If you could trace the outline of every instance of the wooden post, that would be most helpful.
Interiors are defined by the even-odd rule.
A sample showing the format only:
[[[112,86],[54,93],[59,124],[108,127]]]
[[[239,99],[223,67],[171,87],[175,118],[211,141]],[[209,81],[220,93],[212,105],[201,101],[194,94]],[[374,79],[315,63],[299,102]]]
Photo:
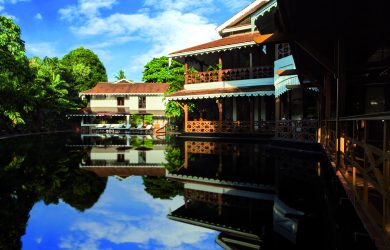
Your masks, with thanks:
[[[185,84],[188,84],[188,64],[186,61],[184,65],[184,70]]]
[[[217,99],[218,111],[218,132],[221,132],[222,131],[222,127],[223,111],[223,104],[221,99]]]
[[[185,115],[184,119],[185,117],[184,122],[184,127],[185,125],[184,131],[187,132],[188,128],[187,130],[188,116],[188,104],[185,104],[184,107],[184,117]]]
[[[189,142],[187,141],[185,141],[184,146],[184,168],[187,169],[188,167],[188,146]]]
[[[252,52],[250,52],[249,55],[249,64],[250,62],[249,69],[250,67],[249,78],[252,79],[253,77],[253,65]]]
[[[249,108],[250,112],[249,110],[250,114],[250,132],[253,132],[254,130],[254,102],[252,98],[253,97],[249,97],[249,106],[250,110]]]
[[[223,65],[222,62],[222,58],[221,54],[219,54],[218,59],[218,66],[219,64],[218,73],[218,81],[222,81],[222,69]]]
[[[279,128],[280,112],[281,107],[280,106],[280,97],[276,97],[275,100],[275,136],[277,137],[279,136],[278,132],[279,134]]]

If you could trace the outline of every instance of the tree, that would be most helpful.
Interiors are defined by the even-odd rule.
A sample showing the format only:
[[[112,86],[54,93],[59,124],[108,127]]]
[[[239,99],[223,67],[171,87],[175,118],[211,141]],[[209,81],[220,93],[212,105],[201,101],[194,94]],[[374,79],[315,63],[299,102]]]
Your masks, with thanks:
[[[38,125],[41,127],[56,127],[68,111],[76,108],[76,105],[69,96],[69,84],[64,81],[61,77],[62,70],[58,58],[54,57],[54,58],[45,57],[43,60],[37,57],[35,57],[30,60],[30,67],[34,75],[34,80],[29,92],[34,101],[34,106],[35,120],[39,121]]]
[[[71,87],[76,93],[72,93],[78,95],[77,92],[84,91],[91,88],[95,86],[97,82],[107,82],[107,77],[106,70],[103,64],[100,60],[98,56],[91,50],[81,47],[71,51],[61,59],[60,63],[64,69],[64,73],[63,78]]]
[[[174,60],[171,61],[171,65],[169,65],[169,58],[163,56],[159,58],[154,58],[144,66],[143,76],[142,80],[149,82],[168,83],[169,85],[168,89],[166,94],[172,93],[183,89],[184,83],[184,65],[181,63]],[[165,113],[168,118],[177,117],[182,116],[183,112],[179,105],[175,102],[169,101],[166,106]],[[189,108],[190,112],[194,107],[194,104],[190,104]],[[195,71],[191,67],[189,70],[190,72]]]
[[[119,70],[118,74],[114,76],[117,80],[127,79],[126,78],[124,71],[122,69],[120,70]]]
[[[25,98],[27,98],[26,87],[31,80],[31,75],[29,70],[27,57],[25,55],[25,47],[24,42],[21,38],[21,29],[12,21],[13,20],[0,15],[0,119],[1,123],[15,126],[24,122],[22,115],[28,108],[24,108],[26,103]]]

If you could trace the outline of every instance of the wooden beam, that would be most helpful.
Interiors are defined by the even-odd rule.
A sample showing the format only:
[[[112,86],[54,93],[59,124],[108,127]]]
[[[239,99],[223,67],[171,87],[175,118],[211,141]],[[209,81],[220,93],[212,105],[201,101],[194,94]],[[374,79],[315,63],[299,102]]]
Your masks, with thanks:
[[[263,35],[259,33],[255,33],[253,36],[253,40],[258,44],[262,44],[265,43],[270,42],[272,38],[276,38],[275,37],[273,33],[269,34],[265,34]]]
[[[298,73],[296,69],[290,69],[282,70],[278,69],[280,70],[276,70],[276,74],[280,76],[284,76],[297,75]]]
[[[188,84],[188,64],[189,63],[185,62],[184,67],[184,72],[185,80],[185,84]]]
[[[222,126],[223,110],[223,104],[222,100],[218,99],[217,98],[218,112],[218,131],[221,132],[222,130]]]
[[[185,125],[184,131],[187,132],[188,116],[188,104],[185,104],[184,107],[184,119],[185,117],[184,122],[184,127]]]
[[[307,43],[303,41],[300,40],[300,41],[295,40],[294,42],[303,50],[308,54],[321,65],[327,70],[335,76],[336,76],[337,73],[335,65],[331,63],[325,58],[323,57],[321,53]]]
[[[218,81],[222,81],[222,66],[223,68],[222,56],[220,53],[218,56],[218,66],[219,64],[218,73]]]

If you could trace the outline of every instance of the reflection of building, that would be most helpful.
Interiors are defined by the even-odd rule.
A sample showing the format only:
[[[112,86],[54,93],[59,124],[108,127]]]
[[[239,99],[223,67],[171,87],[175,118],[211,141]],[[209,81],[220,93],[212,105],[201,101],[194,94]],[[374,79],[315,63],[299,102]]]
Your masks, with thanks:
[[[159,128],[165,125],[165,103],[163,100],[163,96],[168,87],[168,84],[152,83],[135,83],[124,80],[112,83],[104,82],[98,83],[91,89],[81,92],[80,96],[88,100],[88,104],[87,108],[83,109],[81,114],[73,114],[68,116],[81,116],[81,124],[82,128],[95,129],[98,124],[122,124],[124,129],[128,128],[132,122],[134,127],[138,125],[131,121],[132,115],[152,115],[154,119],[153,124],[155,128]],[[122,131],[118,126],[118,131]],[[142,121],[136,121],[141,123]]]
[[[109,136],[105,139],[112,143],[112,138],[119,137],[118,140],[123,144],[111,145],[107,144],[107,142],[101,141],[102,144],[89,145],[87,152],[88,152],[87,156],[80,165],[81,168],[94,172],[99,176],[103,177],[112,176],[116,176],[125,177],[133,175],[146,176],[165,176],[165,171],[164,164],[166,163],[165,156],[166,144],[158,144],[149,136]],[[90,139],[94,137],[88,136],[86,137]]]
[[[217,230],[221,232],[217,239],[218,244],[227,249],[259,249],[269,237],[270,233],[274,232],[291,242],[296,243],[299,227],[299,218],[306,214],[292,206],[296,205],[289,197],[285,197],[285,189],[289,189],[292,197],[296,197],[293,193],[300,184],[300,179],[296,184],[293,180],[288,187],[279,181],[286,181],[279,177],[290,171],[305,172],[306,168],[300,170],[293,165],[286,167],[295,157],[288,158],[286,162],[276,160],[274,154],[263,145],[255,144],[216,142],[186,141],[184,152],[185,161],[182,167],[167,174],[168,179],[184,183],[184,194],[185,204],[168,215],[169,219]],[[310,161],[316,161],[312,159],[307,162],[307,168],[313,165]],[[319,176],[312,174],[311,179]],[[312,172],[316,174],[316,170],[312,168]]]

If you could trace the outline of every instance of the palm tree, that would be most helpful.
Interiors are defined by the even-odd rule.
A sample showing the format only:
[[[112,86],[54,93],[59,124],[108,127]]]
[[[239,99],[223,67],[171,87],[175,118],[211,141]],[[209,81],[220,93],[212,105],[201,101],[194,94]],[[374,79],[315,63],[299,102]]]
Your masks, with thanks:
[[[124,72],[121,68],[121,71],[120,69],[117,75],[114,75],[114,77],[118,80],[126,79],[126,77]]]

